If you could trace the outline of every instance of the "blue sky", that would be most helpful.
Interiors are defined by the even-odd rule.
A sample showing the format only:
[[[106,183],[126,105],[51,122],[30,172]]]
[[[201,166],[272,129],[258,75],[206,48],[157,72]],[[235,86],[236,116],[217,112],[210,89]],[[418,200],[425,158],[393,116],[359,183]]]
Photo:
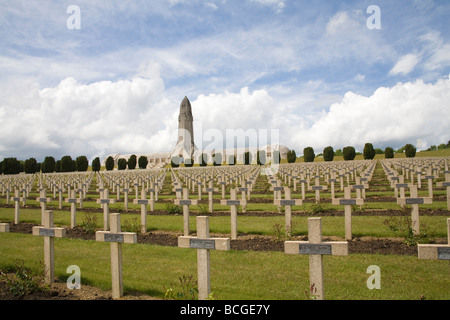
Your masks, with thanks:
[[[1,124],[0,158],[13,156],[20,159],[71,156],[103,157],[112,153],[170,152],[176,139],[177,113],[181,101],[186,94],[192,103],[194,118],[204,129],[276,129],[280,131],[280,143],[302,154],[304,146],[312,146],[318,154],[329,144],[336,149],[351,145],[361,150],[365,142],[372,142],[375,147],[400,147],[410,142],[421,149],[450,140],[448,125],[450,117],[450,34],[449,29],[450,3],[444,0],[388,1],[294,1],[290,0],[204,1],[163,0],[155,1],[18,1],[0,1],[0,118]],[[381,29],[368,29],[367,22],[373,13],[366,10],[371,4],[380,8]],[[66,9],[72,4],[80,8],[80,29],[68,29],[66,22],[73,14]],[[197,145],[205,144],[201,134],[196,136]]]

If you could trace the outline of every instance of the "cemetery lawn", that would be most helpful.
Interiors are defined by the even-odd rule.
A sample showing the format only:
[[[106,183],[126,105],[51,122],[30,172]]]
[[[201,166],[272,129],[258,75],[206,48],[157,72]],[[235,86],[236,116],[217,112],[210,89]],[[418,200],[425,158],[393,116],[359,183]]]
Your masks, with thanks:
[[[363,236],[387,238],[402,237],[401,232],[392,230],[387,224],[399,224],[409,217],[409,213],[401,216],[369,215],[359,215],[355,212],[352,216],[352,232],[355,237]],[[284,215],[238,215],[238,232],[242,235],[248,234],[274,236],[282,236],[279,231],[284,229]],[[313,216],[321,216],[323,223],[323,236],[330,236],[345,237],[343,212],[336,211],[333,215],[324,215],[320,212],[316,215],[293,215],[292,236],[307,236],[307,218]],[[147,231],[161,231],[177,233],[181,233],[183,229],[182,215],[157,215],[147,214]],[[431,238],[447,238],[446,221],[449,215],[436,215],[432,214],[420,215],[421,228]],[[230,214],[225,215],[210,215],[210,233],[231,234]],[[20,208],[20,222],[39,225],[41,220],[41,211],[36,209],[24,209]],[[70,227],[70,211],[54,210],[54,226]],[[131,227],[141,218],[138,213],[122,214],[122,231],[135,231],[126,229],[127,222]],[[0,222],[14,222],[14,208],[0,208]],[[103,213],[97,212],[88,213],[96,216],[98,228],[102,228]],[[190,220],[190,232],[195,232],[196,228],[195,215],[191,213]],[[77,211],[77,225],[82,224],[86,212]]]
[[[369,254],[351,254],[343,257],[331,256],[324,256],[325,298],[331,300],[354,299],[384,299],[388,300],[437,299],[450,300],[450,282],[449,265],[447,261],[427,260],[419,260],[416,256]],[[287,255],[282,252],[264,252],[231,250],[227,252],[211,251],[211,285],[214,296],[218,299],[231,300],[235,299],[252,300],[303,300],[308,298],[306,293],[309,289],[308,256]],[[184,275],[197,277],[197,255],[195,250],[144,244],[123,245],[123,273],[125,298],[129,295],[136,296],[140,293],[162,299],[165,291],[170,288],[177,292],[182,290],[178,278]],[[103,290],[110,290],[110,244],[87,240],[64,238],[55,240],[55,275],[60,283],[65,283],[70,274],[66,274],[67,267],[74,264],[80,267],[82,284],[97,287]],[[13,233],[0,233],[0,269],[12,266],[16,259],[25,259],[25,265],[37,273],[42,273],[43,247],[43,239],[32,235]],[[378,265],[381,271],[381,290],[369,290],[365,284],[369,276],[366,271],[370,265]]]

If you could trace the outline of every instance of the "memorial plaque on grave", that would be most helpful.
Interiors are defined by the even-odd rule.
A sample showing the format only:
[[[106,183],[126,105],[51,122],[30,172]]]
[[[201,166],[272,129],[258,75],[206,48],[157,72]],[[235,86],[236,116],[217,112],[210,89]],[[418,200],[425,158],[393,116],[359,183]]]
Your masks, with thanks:
[[[406,204],[424,204],[424,199],[422,198],[406,198]]]
[[[450,247],[439,247],[438,250],[438,259],[441,260],[450,260]]]
[[[179,200],[179,205],[191,205],[191,200]]]
[[[104,236],[104,241],[107,242],[124,242],[124,238],[123,234],[105,233]]]
[[[240,205],[240,200],[226,200],[226,205],[230,205],[228,206],[235,205]]]
[[[280,202],[280,204],[286,206],[290,206],[288,205],[292,206],[296,205],[295,202],[295,200],[282,199]]]
[[[190,239],[190,248],[203,249],[210,249],[214,250],[215,248],[215,240],[209,239],[203,239],[194,238]]]
[[[39,235],[42,236],[55,237],[55,231],[54,229],[46,228],[39,228]]]
[[[137,204],[148,204],[148,200],[146,199],[138,199],[137,202]]]
[[[395,185],[397,189],[398,188],[408,188],[409,186],[409,184],[405,183],[400,183]]]
[[[328,244],[314,244],[308,243],[310,244],[300,244],[299,247],[299,254],[304,254],[308,255],[312,254],[323,255],[331,255],[332,253],[332,245]]]
[[[354,199],[340,199],[339,204],[342,205],[356,205],[356,200]]]

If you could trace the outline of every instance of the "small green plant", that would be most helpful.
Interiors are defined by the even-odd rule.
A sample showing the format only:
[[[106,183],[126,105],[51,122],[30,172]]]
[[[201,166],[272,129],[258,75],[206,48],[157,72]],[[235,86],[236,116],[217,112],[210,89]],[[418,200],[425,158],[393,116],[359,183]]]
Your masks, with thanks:
[[[275,235],[276,241],[284,241],[286,237],[283,226],[280,226],[282,225],[277,223],[272,226]]]
[[[322,213],[326,211],[326,210],[322,204],[320,203],[314,203],[313,205],[312,203],[311,210],[311,214],[316,215],[320,213]]]
[[[428,233],[427,226],[423,224],[421,226],[420,234],[415,234],[412,227],[412,221],[410,216],[402,216],[400,217],[393,217],[384,220],[384,224],[392,231],[399,234],[400,236],[404,238],[404,242],[409,246],[414,246],[420,243],[423,244],[429,243],[433,241],[432,237]]]
[[[209,206],[205,205],[203,205],[199,204],[198,207],[200,213],[203,214],[208,214],[209,212]]]
[[[350,208],[352,208],[352,212],[356,214],[358,213],[362,213],[365,212],[366,208],[366,206],[364,205],[354,205]]]
[[[308,300],[317,300],[318,295],[317,294],[317,288],[315,287],[315,283],[314,283],[310,286],[309,291],[309,292],[306,290],[304,291],[306,296]]]
[[[165,289],[164,299],[169,300],[196,300],[198,296],[197,282],[192,275],[189,276],[183,275],[178,278],[181,286],[181,291],[176,292],[171,288]]]
[[[182,209],[181,207],[170,202],[166,204],[166,211],[170,214],[180,214],[182,213]]]
[[[97,228],[97,217],[96,213],[92,212],[85,212],[82,219],[81,227],[88,233],[95,233],[95,232]]]
[[[140,234],[142,229],[142,225],[137,217],[133,217],[133,218],[125,220],[122,227],[123,231],[128,232],[133,232],[139,234]]]
[[[14,298],[21,298],[25,296],[34,292],[47,290],[47,288],[41,286],[42,280],[32,273],[31,269],[24,266],[24,260],[16,259],[14,262],[14,266],[9,270],[4,270],[0,271],[0,278],[5,280],[10,292]],[[8,274],[7,273],[12,271],[16,271],[14,275]]]

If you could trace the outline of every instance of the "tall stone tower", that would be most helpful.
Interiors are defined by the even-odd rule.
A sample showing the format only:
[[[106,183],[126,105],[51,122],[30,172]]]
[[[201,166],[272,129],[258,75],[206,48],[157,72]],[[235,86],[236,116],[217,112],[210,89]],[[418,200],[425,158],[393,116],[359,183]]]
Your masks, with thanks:
[[[194,142],[193,121],[192,111],[191,106],[189,99],[185,96],[180,105],[180,108],[178,120],[179,121],[178,128],[178,140],[176,145],[172,153],[172,156],[182,156],[184,159],[189,158],[193,158],[194,153],[197,149]]]

